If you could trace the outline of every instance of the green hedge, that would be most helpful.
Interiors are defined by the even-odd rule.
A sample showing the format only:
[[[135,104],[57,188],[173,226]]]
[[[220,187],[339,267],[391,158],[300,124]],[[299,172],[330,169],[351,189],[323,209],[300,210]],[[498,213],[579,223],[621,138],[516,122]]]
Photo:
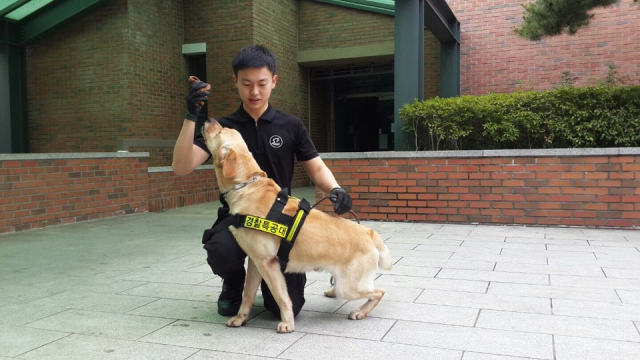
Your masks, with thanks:
[[[416,150],[435,150],[458,149],[464,150],[485,149],[564,148],[601,147],[625,147],[640,146],[640,86],[596,86],[580,88],[566,86],[542,92],[533,91],[477,96],[463,96],[452,98],[435,98],[404,105],[399,112],[406,130],[416,132]]]

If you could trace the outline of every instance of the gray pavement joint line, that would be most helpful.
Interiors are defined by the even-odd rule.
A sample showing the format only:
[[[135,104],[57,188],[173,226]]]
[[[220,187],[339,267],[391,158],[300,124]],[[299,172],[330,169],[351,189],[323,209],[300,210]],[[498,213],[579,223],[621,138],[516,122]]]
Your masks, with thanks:
[[[382,342],[392,329],[395,327],[399,320],[396,319],[386,332],[383,335],[380,339],[379,341]]]
[[[624,304],[624,302],[620,296],[618,292],[618,289],[613,289],[615,294],[616,294],[618,298],[621,301],[619,302]]]
[[[296,340],[292,343],[280,353],[274,358],[277,359],[281,356],[288,350],[302,339],[308,335],[308,333],[304,333],[304,335],[300,337],[300,338]]]
[[[477,323],[482,310],[484,309],[481,308],[479,309],[478,310],[478,311],[472,327],[475,328],[477,327]]]
[[[548,285],[551,286],[551,274],[547,274],[548,281]]]
[[[605,278],[609,278],[608,277],[603,267],[600,267],[601,270],[604,275]]]
[[[141,339],[146,336],[148,336],[158,331],[168,327],[175,323],[179,321],[183,321],[185,320],[177,319],[173,319],[175,320],[163,326],[139,337],[133,340],[137,342],[149,343],[150,342],[142,341]],[[161,317],[158,317],[141,315],[134,315],[149,318],[155,318],[157,319]],[[128,315],[131,316],[135,316],[133,315]],[[178,346],[180,345],[176,345],[174,346]],[[169,344],[164,344],[167,345]],[[185,346],[180,346],[183,347]]]
[[[125,294],[122,293],[133,290],[137,288],[151,284],[151,282],[146,282],[142,284],[139,284],[131,288],[127,289],[125,289],[119,292],[115,292],[116,295],[124,295],[131,296],[133,295]],[[146,296],[141,296],[144,297]]]
[[[548,299],[550,300],[550,305],[551,315],[555,315],[554,312],[553,302],[553,298]]]
[[[638,323],[634,321],[632,321],[633,325],[635,326],[638,333],[640,336],[640,328]]]
[[[402,257],[398,258],[399,259],[392,264],[395,265],[399,262],[404,258],[404,256],[400,256]]]
[[[497,262],[498,261],[494,262],[494,265],[492,270],[494,273],[497,266]]]
[[[141,308],[152,304],[161,300],[163,300],[163,298],[155,298],[155,300],[150,302],[146,304],[141,305],[137,307],[126,312],[125,313],[125,314],[132,315],[138,315],[136,314],[130,314],[130,312],[134,311]],[[154,298],[152,297],[138,296],[136,297],[147,298]],[[126,295],[129,296],[137,296],[135,295]]]
[[[25,352],[15,356],[12,358],[19,359],[19,357],[24,355],[28,353],[43,347],[51,344],[58,341],[69,337],[75,334],[73,333],[67,333],[67,335],[58,339],[54,340],[31,349]],[[49,330],[47,331],[51,331],[53,330]],[[63,333],[65,332],[61,332],[59,333]]]
[[[553,359],[555,360],[557,359],[556,355],[555,342],[555,335],[553,334],[551,334],[552,340],[552,347]]]
[[[420,293],[418,294],[416,298],[415,297],[412,303],[416,304],[420,304],[418,303],[416,303],[417,299],[421,297],[421,295],[427,290],[425,289],[421,289]]]

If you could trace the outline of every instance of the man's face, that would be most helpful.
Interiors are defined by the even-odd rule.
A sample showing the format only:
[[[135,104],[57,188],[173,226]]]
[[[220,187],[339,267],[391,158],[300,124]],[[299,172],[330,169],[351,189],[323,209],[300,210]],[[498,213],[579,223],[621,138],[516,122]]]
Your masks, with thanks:
[[[234,74],[233,80],[237,88],[245,109],[249,114],[256,113],[261,113],[267,109],[271,91],[275,88],[277,80],[277,75],[273,75],[266,66],[261,68],[252,68],[239,70],[237,77]]]

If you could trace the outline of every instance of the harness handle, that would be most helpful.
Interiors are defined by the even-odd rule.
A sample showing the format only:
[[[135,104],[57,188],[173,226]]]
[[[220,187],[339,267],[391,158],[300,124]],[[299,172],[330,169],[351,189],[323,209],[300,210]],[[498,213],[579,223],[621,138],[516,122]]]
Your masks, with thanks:
[[[323,198],[314,204],[311,208],[312,209],[314,208],[323,201],[327,199],[336,198],[335,196],[331,196],[331,195]],[[348,211],[354,216],[358,224],[360,224],[360,221],[356,213],[351,210]]]

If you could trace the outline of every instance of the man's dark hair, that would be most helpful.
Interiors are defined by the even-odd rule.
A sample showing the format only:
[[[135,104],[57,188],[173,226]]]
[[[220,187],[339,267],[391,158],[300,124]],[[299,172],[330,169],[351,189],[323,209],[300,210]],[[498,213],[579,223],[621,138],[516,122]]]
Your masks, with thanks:
[[[274,76],[276,73],[276,59],[272,52],[266,47],[262,45],[251,45],[244,48],[237,53],[232,63],[232,67],[235,75],[238,76],[238,71],[251,68],[258,68],[267,67]]]

